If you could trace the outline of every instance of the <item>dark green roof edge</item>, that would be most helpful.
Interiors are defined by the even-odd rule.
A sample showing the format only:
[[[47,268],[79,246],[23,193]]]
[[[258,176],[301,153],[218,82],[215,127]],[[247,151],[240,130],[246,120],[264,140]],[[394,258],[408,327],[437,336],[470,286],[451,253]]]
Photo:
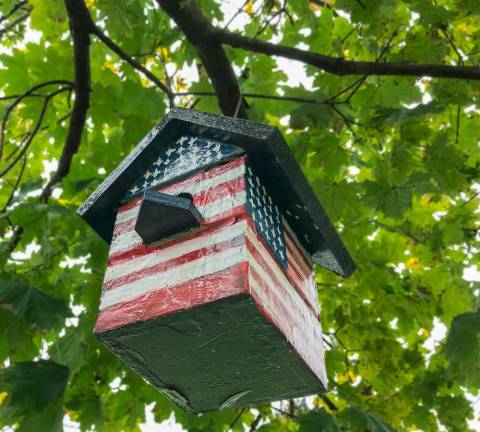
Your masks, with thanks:
[[[244,120],[186,109],[173,108],[146,136],[90,196],[77,211],[107,243],[111,241],[116,213],[123,197],[131,185],[168,144],[185,134],[191,134],[236,145],[246,151],[255,171],[261,178],[269,192],[277,202],[288,222],[307,251],[312,254],[314,262],[333,271],[338,274],[347,277],[355,270],[355,264],[337,233],[279,130],[275,127]]]

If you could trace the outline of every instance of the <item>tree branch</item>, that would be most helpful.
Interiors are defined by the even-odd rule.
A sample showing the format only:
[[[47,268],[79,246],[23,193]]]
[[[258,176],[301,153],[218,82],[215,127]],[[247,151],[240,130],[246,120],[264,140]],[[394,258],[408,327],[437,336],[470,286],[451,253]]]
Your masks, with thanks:
[[[186,2],[178,0],[156,0],[160,7],[174,20],[177,25],[183,32],[188,40],[193,46],[197,52],[211,80],[216,93],[221,111],[226,115],[232,116],[235,114],[237,103],[242,97],[233,69],[218,38],[210,38],[207,40],[204,36],[206,32],[211,33],[208,29],[213,29],[210,23],[197,6],[192,2]],[[237,116],[246,118],[247,114],[245,105],[242,100]]]
[[[257,429],[263,416],[260,412],[255,418],[252,423],[251,423],[249,428],[249,432],[255,432]]]
[[[238,421],[242,415],[246,410],[246,408],[241,408],[235,416],[234,418],[228,427],[225,432],[230,432]]]
[[[16,158],[2,171],[0,173],[0,178],[2,177],[10,171],[24,155],[33,141],[34,138],[40,129],[42,122],[50,101],[53,97],[69,89],[69,87],[61,87],[61,88],[53,92],[45,97],[39,116],[35,125],[33,129],[26,135],[27,137],[24,143],[22,142],[20,151]],[[14,152],[7,158],[10,158]]]
[[[14,5],[10,11],[4,16],[0,17],[0,23],[10,18],[16,11],[20,9],[24,6],[28,5],[28,1],[26,0],[22,0]]]
[[[24,14],[20,16],[11,22],[11,23],[0,29],[0,38],[5,34],[13,29],[19,24],[26,20],[30,15],[30,10]]]
[[[16,180],[14,186],[13,184],[12,190],[6,202],[3,207],[0,211],[0,215],[6,212],[10,204],[12,203],[15,193],[20,185],[21,180],[23,176],[26,164],[26,157],[23,157],[22,162],[19,173]]]
[[[336,75],[356,75],[405,76],[448,78],[480,80],[480,68],[476,67],[409,63],[366,61],[351,61],[338,57],[332,57],[291,47],[275,44],[247,37],[209,26],[202,31],[203,41],[219,42],[230,46],[264,54],[283,57],[302,62]]]
[[[252,93],[246,92],[248,93],[242,93],[242,97],[249,98],[263,99],[276,100],[300,103],[322,105],[332,105],[341,104],[344,102],[337,102],[332,98],[324,99],[326,100],[313,99],[298,97],[275,95]],[[215,92],[201,91],[187,91],[181,92],[174,93],[174,96],[213,96],[217,96]]]
[[[334,412],[338,411],[338,408],[331,400],[326,394],[322,394],[324,395],[321,395],[321,399],[323,400],[330,410]]]
[[[45,187],[41,196],[41,200],[46,202],[50,196],[54,185],[63,179],[68,173],[70,169],[72,159],[78,150],[81,142],[82,133],[85,125],[89,105],[90,87],[90,56],[89,47],[90,43],[89,34],[89,13],[83,0],[64,0],[70,24],[70,30],[73,42],[73,55],[75,75],[74,83],[75,93],[75,98],[68,131],[67,135],[57,169]]]
[[[46,97],[47,95],[40,94],[35,92],[40,89],[47,86],[54,85],[61,85],[66,86],[73,87],[74,84],[70,81],[64,80],[52,80],[44,82],[35,85],[20,95],[6,96],[1,99],[2,100],[14,99],[14,101],[9,105],[4,114],[2,120],[0,130],[0,160],[3,154],[3,149],[5,138],[6,125],[9,117],[14,108],[24,99],[28,97]]]
[[[131,66],[137,70],[141,73],[161,89],[165,93],[167,94],[171,108],[173,105],[173,97],[172,93],[166,84],[165,84],[160,80],[151,72],[138,62],[130,56],[119,46],[104,33],[91,19],[89,14],[89,31],[94,34],[108,47]]]

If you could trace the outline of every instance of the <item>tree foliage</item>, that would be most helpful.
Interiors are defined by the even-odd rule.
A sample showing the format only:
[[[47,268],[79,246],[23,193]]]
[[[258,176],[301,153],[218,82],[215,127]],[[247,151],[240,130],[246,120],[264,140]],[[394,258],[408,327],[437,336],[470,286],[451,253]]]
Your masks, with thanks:
[[[274,0],[237,2],[238,10],[219,1],[109,0],[2,0],[0,20],[0,235],[0,425],[15,425],[20,431],[61,430],[64,414],[85,430],[136,431],[145,417],[145,404],[152,404],[157,422],[172,416],[187,430],[198,431],[250,430],[267,431],[348,431],[437,430],[442,425],[453,432],[467,430],[474,411],[466,393],[478,396],[480,385],[480,309],[478,283],[464,279],[464,270],[478,265],[480,141],[480,3],[476,0]],[[173,104],[243,117],[279,126],[359,267],[347,281],[319,269],[317,275],[331,391],[310,401],[217,412],[199,416],[186,415],[126,367],[92,336],[108,248],[75,213],[75,209]],[[303,62],[311,86],[289,85],[289,75],[277,65],[281,56]],[[433,329],[445,325],[448,336],[429,346]]]

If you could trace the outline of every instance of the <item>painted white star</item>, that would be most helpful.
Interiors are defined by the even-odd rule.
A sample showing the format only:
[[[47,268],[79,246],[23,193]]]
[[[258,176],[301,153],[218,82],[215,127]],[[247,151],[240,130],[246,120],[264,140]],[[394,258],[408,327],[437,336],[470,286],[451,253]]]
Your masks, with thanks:
[[[166,151],[167,156],[170,157],[172,153],[173,153],[177,150],[175,148],[171,147]]]
[[[136,185],[130,189],[130,193],[134,194],[139,191],[139,189],[137,185]]]
[[[183,145],[183,143],[189,138],[185,136],[183,136],[177,140],[177,144],[182,145]]]
[[[153,175],[153,173],[148,170],[147,170],[144,175],[144,178],[147,179]]]

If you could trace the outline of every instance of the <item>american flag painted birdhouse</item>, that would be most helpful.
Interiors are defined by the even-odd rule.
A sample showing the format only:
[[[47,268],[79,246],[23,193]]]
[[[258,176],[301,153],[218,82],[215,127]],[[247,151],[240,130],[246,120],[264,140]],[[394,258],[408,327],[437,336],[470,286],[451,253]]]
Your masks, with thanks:
[[[354,264],[280,133],[275,127],[183,109],[172,109],[77,211],[110,245],[109,261],[105,276],[95,334],[123,361],[185,410],[199,412],[303,396],[324,391],[327,385],[318,302],[313,266],[318,264],[344,276],[352,274]]]

